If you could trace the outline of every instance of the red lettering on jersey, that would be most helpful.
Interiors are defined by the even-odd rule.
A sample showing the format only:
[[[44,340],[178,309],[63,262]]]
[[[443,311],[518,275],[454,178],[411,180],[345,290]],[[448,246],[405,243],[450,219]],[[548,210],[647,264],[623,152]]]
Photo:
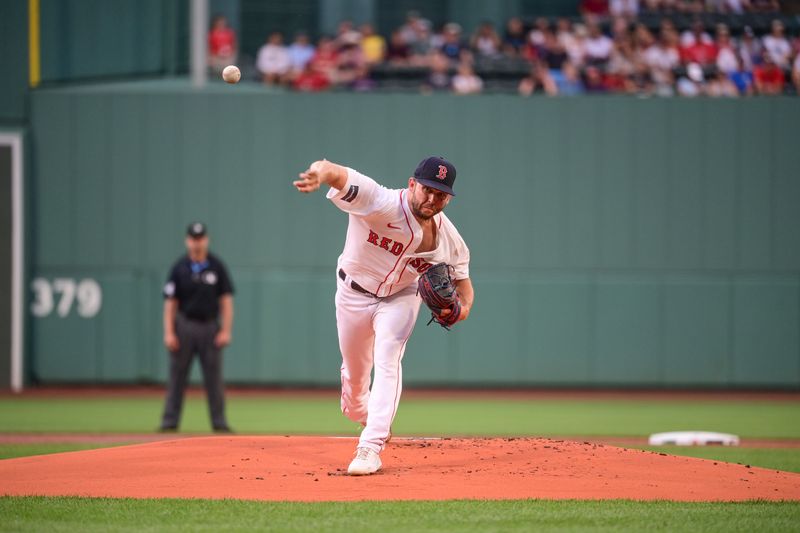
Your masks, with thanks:
[[[387,237],[382,237],[377,233],[369,229],[369,235],[367,241],[373,245],[388,251],[396,256],[401,256],[405,249],[405,247],[402,242],[394,241]],[[380,242],[377,240],[380,239]]]
[[[437,177],[438,179],[442,180],[446,179],[447,173],[447,167],[443,165],[439,165],[439,171]]]
[[[369,236],[367,240],[367,242],[371,243],[377,246],[378,244],[377,240],[379,236],[379,235],[371,230],[369,232]]]
[[[410,266],[414,269],[419,273],[423,273],[433,265],[420,258],[416,258],[409,262]]]

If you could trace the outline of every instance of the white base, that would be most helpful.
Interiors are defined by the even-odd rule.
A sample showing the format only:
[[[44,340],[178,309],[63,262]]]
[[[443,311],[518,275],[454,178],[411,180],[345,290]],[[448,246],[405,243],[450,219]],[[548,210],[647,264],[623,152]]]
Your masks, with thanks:
[[[667,432],[654,434],[649,437],[649,445],[654,446],[668,445],[689,446],[720,445],[725,446],[735,446],[739,445],[739,437],[731,434],[703,431],[677,431],[675,432]]]

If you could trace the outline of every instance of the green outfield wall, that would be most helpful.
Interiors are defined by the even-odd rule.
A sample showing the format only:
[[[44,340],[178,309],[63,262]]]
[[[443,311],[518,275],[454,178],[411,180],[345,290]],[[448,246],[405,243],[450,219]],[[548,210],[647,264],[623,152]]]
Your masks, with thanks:
[[[0,77],[0,125],[16,127],[24,122],[26,114],[26,96],[28,85],[28,63],[27,2],[0,2],[0,64],[3,68]]]
[[[40,34],[41,78],[43,83],[64,82],[139,76],[153,76],[185,71],[188,64],[188,0],[40,0]]]
[[[404,357],[406,381],[412,384],[491,385],[800,386],[800,155],[797,142],[800,107],[793,98],[730,101],[611,98],[425,97],[414,95],[287,95],[214,85],[200,93],[182,86],[123,84],[109,87],[39,90],[32,94],[30,203],[31,275],[28,363],[29,378],[42,382],[133,382],[165,379],[167,356],[161,345],[160,290],[169,266],[181,252],[184,226],[194,218],[209,222],[213,247],[230,266],[237,290],[234,344],[226,353],[226,378],[239,383],[337,384],[339,363],[333,308],[334,266],[344,241],[347,218],[320,195],[302,196],[289,183],[312,160],[323,157],[351,165],[389,186],[401,187],[422,157],[433,153],[449,157],[458,166],[458,193],[448,211],[471,248],[476,303],[470,319],[449,332],[420,323]]]

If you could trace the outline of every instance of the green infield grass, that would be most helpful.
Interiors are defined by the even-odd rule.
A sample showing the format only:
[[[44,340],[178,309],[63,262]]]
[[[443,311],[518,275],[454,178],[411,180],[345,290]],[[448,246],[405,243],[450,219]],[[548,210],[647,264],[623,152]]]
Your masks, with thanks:
[[[56,453],[77,451],[123,445],[128,443],[90,443],[92,442],[78,443],[49,442],[47,443],[30,443],[18,444],[0,443],[0,459],[8,459],[12,458]]]
[[[644,449],[674,455],[694,457],[724,462],[736,463],[770,469],[800,473],[800,448],[760,448],[738,447],[708,446],[660,446],[658,447],[640,447]]]
[[[727,400],[559,399],[501,399],[477,398],[435,399],[410,398],[402,401],[394,427],[395,435],[438,436],[522,436],[527,435],[644,436],[657,432],[675,430],[703,430],[729,432],[745,438],[800,438],[800,402]],[[0,432],[59,432],[132,433],[151,432],[157,427],[162,406],[161,399],[155,396],[123,397],[69,396],[54,398],[24,397],[0,397]],[[355,434],[355,425],[340,415],[338,394],[332,391],[329,398],[323,395],[304,397],[233,395],[228,399],[229,421],[238,432],[260,434]],[[208,432],[209,426],[205,402],[201,396],[187,399],[182,430],[188,432]]]
[[[763,502],[722,503],[635,502],[622,500],[596,501],[544,501],[540,500],[412,502],[302,503],[190,500],[156,500],[8,497],[0,499],[0,531],[97,532],[267,531],[360,532],[429,531],[450,532],[533,531],[627,531],[780,532],[797,531],[800,523],[800,504]]]

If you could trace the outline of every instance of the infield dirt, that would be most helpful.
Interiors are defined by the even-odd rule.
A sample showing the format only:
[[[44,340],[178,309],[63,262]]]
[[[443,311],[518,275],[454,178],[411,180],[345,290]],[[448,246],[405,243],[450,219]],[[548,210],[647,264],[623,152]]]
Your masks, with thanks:
[[[5,460],[0,462],[0,495],[69,495],[99,497],[169,498],[193,498],[304,501],[492,499],[612,499],[697,501],[800,500],[800,474],[622,448],[594,443],[536,438],[486,439],[396,439],[383,452],[384,471],[371,477],[355,478],[344,475],[355,445],[354,438],[304,437],[234,436],[187,438],[127,446]]]

